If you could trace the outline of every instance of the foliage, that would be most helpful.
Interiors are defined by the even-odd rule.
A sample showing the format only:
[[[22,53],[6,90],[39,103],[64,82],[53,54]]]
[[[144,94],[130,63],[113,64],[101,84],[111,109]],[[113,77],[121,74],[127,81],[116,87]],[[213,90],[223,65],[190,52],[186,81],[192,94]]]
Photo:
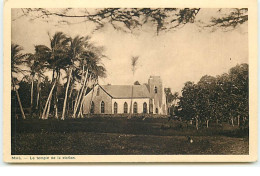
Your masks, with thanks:
[[[135,80],[134,85],[142,85],[138,82],[140,81],[136,81]]]
[[[219,76],[215,77],[206,75],[202,77],[198,83],[196,84],[192,82],[186,82],[182,90],[182,95],[180,98],[178,115],[188,120],[192,120],[197,116],[200,121],[210,120],[223,121],[227,121],[232,118],[236,117],[244,119],[242,121],[248,120],[249,116],[249,106],[248,102],[249,98],[248,75],[248,64],[240,64],[230,69],[229,74],[223,74]]]
[[[63,102],[65,107],[70,104],[72,109],[73,101],[76,99],[75,90],[76,85],[81,83],[81,82],[84,77],[88,81],[97,81],[99,77],[106,77],[106,70],[101,61],[105,57],[103,54],[103,48],[95,46],[89,42],[89,36],[85,37],[77,36],[73,39],[62,32],[56,32],[50,39],[50,47],[43,45],[36,45],[34,54],[21,54],[22,47],[13,43],[11,47],[12,73],[23,77],[21,81],[12,76],[14,86],[19,89],[17,93],[21,94],[22,103],[27,109],[28,105],[28,97],[31,97],[31,115],[38,113],[39,116],[43,110],[44,117],[48,118],[50,112],[55,111],[55,117],[58,118],[58,113],[62,108],[61,106]],[[87,90],[87,84],[84,84],[81,93],[84,97],[84,94]],[[52,78],[48,78],[44,73],[48,73],[46,72],[52,73]],[[65,93],[68,98],[70,102],[64,102]],[[69,74],[71,75],[70,85],[68,81]],[[63,83],[60,81],[67,78],[67,82]],[[70,90],[65,92],[65,88],[67,85]],[[47,105],[53,102],[53,106]],[[37,81],[35,81],[35,74],[37,77]],[[62,72],[66,74],[61,74]],[[33,92],[38,92],[34,94]]]
[[[22,15],[31,17],[32,20],[39,19],[45,20],[47,22],[54,16],[58,18],[60,24],[72,24],[69,19],[75,18],[79,19],[79,23],[88,22],[86,21],[93,22],[96,26],[96,30],[103,28],[104,26],[108,24],[112,25],[114,29],[123,31],[127,32],[142,28],[145,24],[149,25],[152,24],[157,34],[162,31],[167,31],[175,29],[180,28],[189,23],[197,23],[200,21],[196,21],[196,17],[202,9],[198,8],[110,8],[88,9],[75,9],[71,8],[61,9],[30,8],[23,8],[22,11]],[[219,17],[212,17],[210,23],[204,24],[203,27],[217,27],[226,29],[229,28],[234,28],[241,24],[245,23],[248,19],[248,8],[241,8],[239,9],[228,9],[228,13],[224,13]],[[219,9],[219,14],[227,9]]]

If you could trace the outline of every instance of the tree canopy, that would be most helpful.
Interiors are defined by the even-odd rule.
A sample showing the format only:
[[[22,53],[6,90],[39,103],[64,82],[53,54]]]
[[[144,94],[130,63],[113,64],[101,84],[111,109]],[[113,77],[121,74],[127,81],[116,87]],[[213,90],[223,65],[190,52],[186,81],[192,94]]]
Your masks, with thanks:
[[[200,8],[110,8],[88,9],[76,9],[70,8],[56,9],[34,8],[23,8],[22,11],[22,16],[29,16],[33,20],[39,19],[47,21],[50,21],[52,17],[57,17],[59,24],[75,24],[69,20],[75,18],[80,19],[75,23],[93,22],[96,26],[95,30],[101,29],[108,24],[112,25],[114,29],[123,31],[128,32],[132,32],[133,30],[142,28],[142,26],[149,24],[155,27],[155,30],[157,34],[163,31],[169,31],[175,29],[180,28],[189,23],[200,23],[202,27],[214,27],[221,28],[225,30],[233,29],[238,26],[248,21],[248,9],[246,8],[218,9],[219,15],[211,17],[210,22],[204,22],[196,19],[197,15],[199,14],[202,9]]]
[[[248,64],[240,64],[230,69],[228,74],[226,73],[215,77],[206,75],[202,77],[196,85],[194,82],[186,82],[182,90],[182,95],[180,98],[179,107],[180,111],[178,112],[180,116],[186,119],[193,119],[197,116],[201,121],[208,120],[222,120],[227,121],[236,117],[240,118],[249,119],[249,103],[248,105],[249,95]]]

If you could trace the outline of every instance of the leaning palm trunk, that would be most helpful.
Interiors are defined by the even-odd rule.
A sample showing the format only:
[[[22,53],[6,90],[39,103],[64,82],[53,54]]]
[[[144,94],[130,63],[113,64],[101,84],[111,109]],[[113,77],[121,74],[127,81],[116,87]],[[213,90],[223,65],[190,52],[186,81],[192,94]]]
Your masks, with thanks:
[[[76,105],[78,104],[79,96],[82,90],[82,88],[80,88],[80,89],[77,93],[77,94],[74,105],[73,110],[73,115],[76,110]],[[84,66],[83,64],[83,69],[81,79],[81,84],[83,87],[84,77],[84,72],[85,74],[84,70]]]
[[[46,114],[45,119],[48,119],[49,118],[49,114],[52,100],[52,95],[51,98],[48,104],[47,110]]]
[[[30,109],[30,114],[32,118],[33,110],[33,95],[34,81],[34,77],[32,74],[31,85],[31,96]]]
[[[15,90],[19,105],[22,115],[23,119],[26,119],[26,117],[23,110],[22,104],[20,98],[19,93],[15,86],[15,84],[13,78],[11,78],[13,83],[14,89]]]
[[[91,110],[93,97],[94,93],[94,88],[96,84],[94,82],[93,89],[90,101],[89,110],[88,115],[88,119],[90,116]]]
[[[81,90],[77,103],[75,103],[75,108],[73,114],[73,116],[71,117],[75,118],[76,116],[76,115],[80,101],[84,90],[84,86],[85,87],[88,75],[88,69],[87,69],[84,81],[83,85],[81,89]]]
[[[207,128],[209,127],[209,120],[208,119],[206,120]]]
[[[82,107],[83,109],[83,101],[84,103],[83,99],[84,101],[84,96],[85,96],[87,91],[88,85],[89,82],[87,82],[85,87],[83,95],[80,102],[80,107],[79,111],[78,118],[82,118],[83,116]]]
[[[56,81],[58,80],[55,80],[52,87],[46,102],[43,113],[42,114],[42,119],[48,118],[48,113],[46,113],[49,102],[50,103],[53,91],[56,85]]]
[[[38,76],[37,89],[37,97],[36,104],[36,108],[39,109],[39,106],[38,108],[39,104],[40,92],[40,88],[41,78],[42,77]]]
[[[67,102],[68,91],[71,77],[72,72],[71,68],[69,71],[69,75],[66,88],[65,96],[64,101],[62,114],[62,118],[60,119],[64,120],[65,119],[65,115]]]
[[[78,101],[79,97],[80,94],[82,89],[80,87],[80,89],[77,93],[77,94],[74,105],[73,109],[73,113],[74,113],[76,109],[76,105]]]

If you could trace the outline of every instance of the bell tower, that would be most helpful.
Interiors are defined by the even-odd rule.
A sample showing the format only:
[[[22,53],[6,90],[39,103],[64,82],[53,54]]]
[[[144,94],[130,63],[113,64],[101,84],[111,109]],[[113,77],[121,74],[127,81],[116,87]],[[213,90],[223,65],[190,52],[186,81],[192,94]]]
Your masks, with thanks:
[[[150,107],[152,111],[152,112],[149,113],[158,114],[165,114],[166,112],[165,108],[166,105],[164,101],[165,100],[163,87],[162,85],[162,81],[160,77],[161,76],[150,76],[149,81],[148,79],[148,84],[149,90],[151,97]]]

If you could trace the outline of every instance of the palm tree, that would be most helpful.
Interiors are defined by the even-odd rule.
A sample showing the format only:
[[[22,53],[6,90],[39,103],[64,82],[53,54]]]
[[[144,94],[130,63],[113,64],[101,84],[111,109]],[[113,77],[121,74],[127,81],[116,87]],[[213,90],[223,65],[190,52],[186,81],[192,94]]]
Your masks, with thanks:
[[[102,65],[95,64],[93,68],[91,68],[90,80],[91,79],[93,83],[93,90],[90,101],[89,112],[88,114],[90,114],[91,105],[93,97],[94,91],[94,86],[98,84],[98,80],[99,78],[103,78],[106,77],[106,71],[105,67],[101,64]],[[82,117],[83,116],[82,112],[83,102],[83,98],[81,102],[81,103],[78,117]],[[84,92],[84,96],[86,94],[87,88],[86,88]]]
[[[88,79],[90,78],[89,73],[90,69],[94,67],[97,63],[99,58],[97,57],[95,57],[95,53],[91,51],[84,51],[81,56],[81,62],[80,60],[82,67],[83,65],[82,79],[84,80],[82,85],[78,93],[74,108],[73,116],[71,117],[75,118],[78,110],[78,108],[81,103],[81,99],[84,92],[87,86],[86,85],[87,82],[89,82]],[[84,69],[86,66],[86,71],[84,71]]]
[[[134,79],[135,72],[137,68],[136,69],[138,62],[139,56],[133,56],[131,59],[131,68],[133,75],[133,81]],[[132,107],[133,93],[134,86],[132,84],[131,99],[130,108],[129,117],[128,117],[130,120],[132,113]]]
[[[41,78],[43,78],[44,77],[43,72],[45,68],[44,65],[46,61],[46,58],[48,58],[48,54],[47,57],[44,53],[45,50],[44,46],[40,45],[36,45],[35,48],[35,53],[30,55],[27,60],[27,63],[30,69],[31,83],[31,103],[30,101],[31,108],[30,106],[31,111],[31,115],[32,117],[33,107],[33,102],[34,92],[33,94],[34,82],[35,76],[37,76],[37,99],[36,104],[37,102],[36,109],[38,109],[38,108],[40,96],[40,88]]]
[[[104,66],[102,65],[101,60],[101,59],[106,56],[102,55],[102,49],[95,47],[91,47],[89,51],[86,51],[82,53],[82,63],[87,69],[82,87],[80,93],[74,112],[73,116],[75,119],[78,108],[79,108],[79,112],[77,118],[82,117],[82,111],[83,101],[83,97],[85,96],[87,89],[88,86],[87,86],[91,81],[94,85],[97,82],[99,77],[105,77],[106,75],[106,70]]]
[[[78,60],[81,54],[84,50],[87,43],[86,40],[88,39],[86,36],[86,38],[78,36],[75,37],[75,38],[71,40],[70,48],[70,52],[71,64],[69,68],[68,69],[68,76],[65,95],[63,107],[62,118],[60,119],[64,120],[65,116],[67,101],[67,99],[69,87],[71,80],[72,73],[73,69],[73,63]]]
[[[49,114],[47,110],[48,106],[50,107],[51,103],[51,98],[54,93],[54,100],[55,118],[58,118],[57,98],[57,91],[54,89],[59,81],[61,73],[60,70],[65,69],[70,65],[71,65],[71,61],[69,53],[69,46],[71,39],[61,32],[56,32],[50,40],[50,46],[49,50],[50,52],[50,56],[47,61],[48,62],[48,66],[53,72],[52,80],[53,84],[52,88],[50,92],[47,100],[45,106],[42,116],[42,119],[48,118]]]
[[[178,92],[174,92],[172,96],[172,101],[174,101],[174,105],[176,105],[176,102],[179,98],[179,93]]]
[[[23,75],[24,70],[21,69],[20,66],[25,63],[26,63],[25,60],[29,55],[27,54],[23,54],[20,52],[24,49],[22,47],[16,44],[12,43],[11,46],[11,78],[14,91],[15,90],[19,105],[22,114],[22,118],[25,119],[26,119],[26,117],[24,113],[22,104],[20,98],[19,93],[16,87],[13,74],[17,74],[22,73]]]

